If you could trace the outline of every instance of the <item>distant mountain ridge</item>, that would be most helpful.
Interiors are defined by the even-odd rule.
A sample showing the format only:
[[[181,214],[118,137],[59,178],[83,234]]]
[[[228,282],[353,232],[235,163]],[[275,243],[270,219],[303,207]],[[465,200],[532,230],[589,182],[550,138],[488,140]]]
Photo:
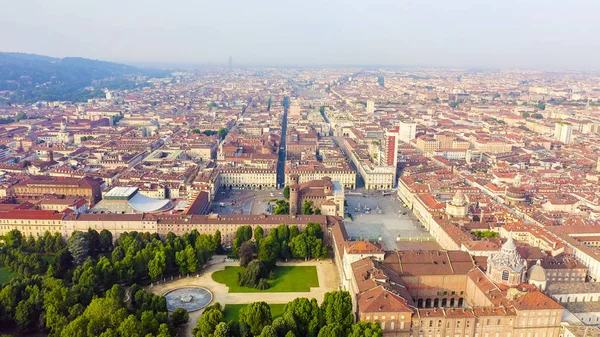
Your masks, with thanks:
[[[149,84],[139,81],[140,76],[151,77],[162,77],[169,75],[167,71],[152,69],[143,69],[128,65],[118,63],[75,57],[56,58],[47,56],[22,53],[0,52],[0,91],[7,91],[11,92],[0,95],[0,99],[10,103],[45,101],[84,101],[90,98],[103,96],[102,88],[117,89],[131,89]],[[86,90],[87,87],[94,87],[95,90]]]

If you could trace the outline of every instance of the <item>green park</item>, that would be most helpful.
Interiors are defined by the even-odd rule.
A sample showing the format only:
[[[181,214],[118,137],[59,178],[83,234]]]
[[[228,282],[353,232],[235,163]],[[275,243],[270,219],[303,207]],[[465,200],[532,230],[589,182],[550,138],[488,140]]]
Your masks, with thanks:
[[[11,271],[6,267],[1,264],[0,265],[0,285],[5,284],[7,284],[13,278],[14,274],[15,273]]]
[[[266,292],[309,292],[311,287],[318,287],[319,285],[316,266],[279,266],[274,268],[274,279],[266,281],[269,285],[268,289],[262,290],[255,288],[238,285],[238,274],[244,271],[244,267],[232,266],[228,266],[223,270],[214,272],[212,275],[213,280],[219,283],[224,284],[229,288],[229,293]]]

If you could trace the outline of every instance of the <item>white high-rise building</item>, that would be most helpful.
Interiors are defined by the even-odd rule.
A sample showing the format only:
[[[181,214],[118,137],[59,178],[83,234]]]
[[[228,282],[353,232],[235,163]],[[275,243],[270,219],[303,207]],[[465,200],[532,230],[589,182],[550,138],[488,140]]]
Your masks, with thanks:
[[[368,100],[366,103],[367,103],[366,109],[368,114],[373,114],[375,111],[375,106],[373,101]]]
[[[555,124],[555,131],[554,135],[555,139],[562,142],[567,145],[571,144],[572,140],[572,131],[573,127],[572,124],[564,122],[559,122]]]
[[[416,138],[416,123],[409,121],[401,121],[399,124],[399,140],[408,143],[412,140]]]

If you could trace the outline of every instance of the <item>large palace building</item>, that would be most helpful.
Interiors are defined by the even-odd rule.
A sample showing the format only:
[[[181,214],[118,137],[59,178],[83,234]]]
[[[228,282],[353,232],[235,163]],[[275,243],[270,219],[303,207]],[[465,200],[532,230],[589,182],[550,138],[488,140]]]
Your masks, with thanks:
[[[323,215],[336,215],[342,217],[344,216],[344,187],[337,181],[334,182],[330,177],[324,177],[319,180],[313,180],[299,184],[299,176],[294,174],[290,176],[290,196],[289,200],[290,206],[290,214],[295,214],[300,213],[305,202],[312,201],[314,209],[319,209]]]
[[[100,180],[88,177],[78,178],[73,178],[46,176],[34,176],[15,185],[13,191],[17,198],[40,197],[53,194],[68,196],[77,196],[84,197],[93,206],[102,199],[101,189],[103,182]]]
[[[539,291],[537,286],[515,280],[517,286],[507,286],[504,281],[504,268],[513,267],[514,273],[522,273],[521,262],[512,263],[513,245],[511,241],[503,247],[504,255],[491,258],[501,270],[498,283],[495,269],[491,277],[475,262],[469,253],[462,251],[384,251],[371,244],[360,245],[348,240],[343,223],[338,223],[328,228],[343,287],[352,293],[358,320],[380,323],[385,337],[399,336],[406,337],[438,337],[442,336],[465,337],[559,337],[561,333],[561,320],[564,308],[554,300]]]
[[[27,210],[0,211],[0,236],[15,228],[27,235],[40,236],[45,230],[62,232],[67,237],[75,231],[84,231],[90,228],[100,231],[107,228],[116,237],[123,233],[132,231],[158,233],[163,236],[170,232],[181,234],[194,230],[207,234],[213,234],[218,230],[222,233],[223,246],[232,245],[238,226],[248,225],[254,228],[261,226],[267,235],[271,229],[281,224],[297,225],[301,230],[309,223],[319,223],[325,233],[324,242],[333,247],[334,261],[338,270],[341,288],[350,291],[357,320],[380,323],[385,337],[443,337],[560,337],[563,307],[553,299],[542,293],[544,276],[539,267],[527,270],[525,262],[518,257],[512,239],[507,240],[499,253],[490,255],[487,268],[477,264],[469,252],[446,250],[409,251],[385,251],[376,243],[349,240],[341,217],[328,215],[241,215],[100,214],[72,213],[68,215],[53,211]]]

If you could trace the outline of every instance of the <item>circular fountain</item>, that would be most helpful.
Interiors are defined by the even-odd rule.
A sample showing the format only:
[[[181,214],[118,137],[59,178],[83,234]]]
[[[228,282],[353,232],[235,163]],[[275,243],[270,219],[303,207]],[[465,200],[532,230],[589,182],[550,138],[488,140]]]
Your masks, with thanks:
[[[179,308],[182,308],[190,312],[202,309],[212,301],[212,293],[204,288],[196,287],[180,288],[169,291],[163,295],[166,299],[167,303],[167,308],[169,311],[173,311]]]

